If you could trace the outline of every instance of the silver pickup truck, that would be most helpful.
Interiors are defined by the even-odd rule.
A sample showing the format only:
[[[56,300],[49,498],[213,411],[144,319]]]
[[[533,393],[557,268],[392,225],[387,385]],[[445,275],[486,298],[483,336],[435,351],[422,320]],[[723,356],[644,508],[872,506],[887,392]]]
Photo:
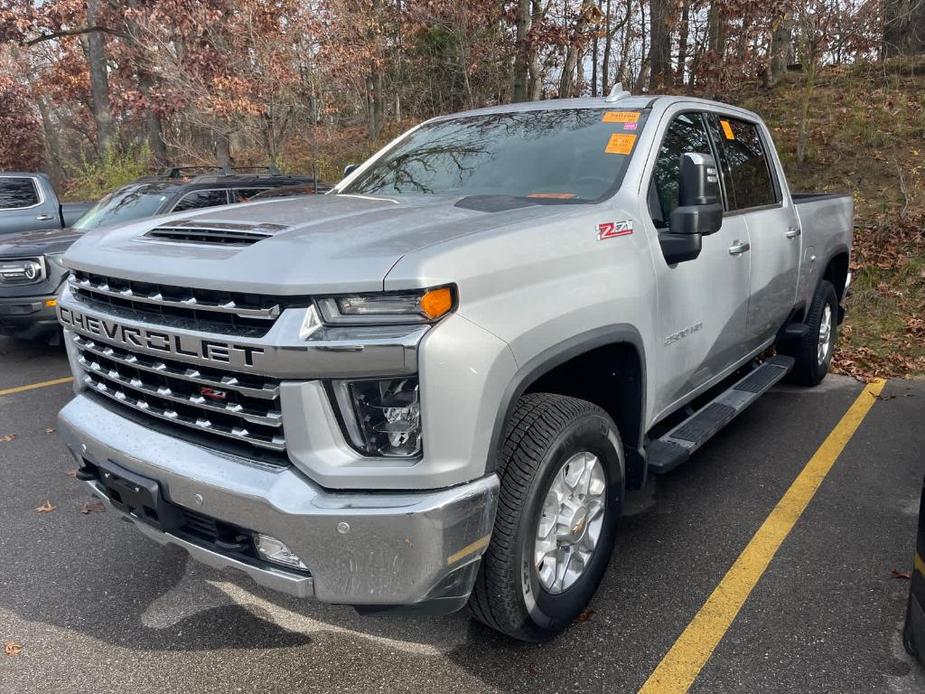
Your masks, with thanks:
[[[353,171],[329,195],[215,208],[85,234],[64,256],[71,275],[57,305],[78,395],[61,411],[59,431],[79,465],[78,477],[151,539],[179,546],[213,567],[239,570],[266,587],[368,611],[450,612],[468,604],[477,619],[517,639],[544,640],[564,629],[590,601],[610,561],[626,491],[678,465],[760,395],[783,377],[812,387],[828,369],[848,283],[853,208],[850,196],[791,194],[768,130],[756,114],[709,100],[615,94],[598,98],[507,105],[433,119],[408,132]]]

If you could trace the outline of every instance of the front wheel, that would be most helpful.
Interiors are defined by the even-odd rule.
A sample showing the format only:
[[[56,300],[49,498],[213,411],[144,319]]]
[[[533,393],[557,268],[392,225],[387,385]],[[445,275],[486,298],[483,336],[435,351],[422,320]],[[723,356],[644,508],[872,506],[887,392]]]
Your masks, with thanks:
[[[602,579],[610,559],[623,500],[624,460],[619,434],[610,416],[590,402],[553,394],[529,394],[519,401],[507,433],[499,466],[501,490],[492,540],[483,558],[469,605],[477,620],[512,637],[527,641],[546,641],[565,629],[587,606]]]

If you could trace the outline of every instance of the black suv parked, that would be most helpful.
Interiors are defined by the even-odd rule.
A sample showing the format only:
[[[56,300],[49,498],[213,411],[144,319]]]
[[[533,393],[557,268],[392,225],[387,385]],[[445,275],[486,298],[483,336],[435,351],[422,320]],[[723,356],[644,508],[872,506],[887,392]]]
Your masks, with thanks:
[[[44,230],[10,234],[0,237],[0,334],[25,339],[48,338],[55,342],[59,334],[55,312],[56,296],[67,272],[60,264],[60,257],[83,233],[100,227],[124,223],[158,215],[247,201],[262,192],[281,187],[302,186],[308,194],[316,188],[310,176],[284,175],[272,169],[225,170],[200,167],[174,167],[157,176],[143,177],[106,195],[68,229]],[[318,193],[330,188],[318,183]]]

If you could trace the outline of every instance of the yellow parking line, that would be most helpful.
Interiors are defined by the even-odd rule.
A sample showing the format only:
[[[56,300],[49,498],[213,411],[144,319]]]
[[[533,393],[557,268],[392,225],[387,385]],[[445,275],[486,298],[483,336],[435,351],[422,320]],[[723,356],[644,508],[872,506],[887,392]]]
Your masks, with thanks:
[[[0,389],[0,396],[9,395],[46,387],[58,385],[71,382],[73,378],[71,376],[30,384],[4,389]]]
[[[709,659],[783,542],[794,526],[846,445],[857,429],[883,389],[886,381],[880,379],[867,385],[806,465],[695,616],[640,689],[640,694],[682,693],[687,691]]]

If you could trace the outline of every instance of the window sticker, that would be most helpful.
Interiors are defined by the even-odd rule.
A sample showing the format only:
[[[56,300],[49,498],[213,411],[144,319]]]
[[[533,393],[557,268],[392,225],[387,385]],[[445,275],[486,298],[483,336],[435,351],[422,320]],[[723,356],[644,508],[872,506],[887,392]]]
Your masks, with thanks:
[[[721,119],[720,122],[725,138],[729,140],[735,140],[735,135],[730,124],[727,120]]]
[[[637,111],[608,111],[603,114],[602,122],[609,123],[638,123],[641,114]]]
[[[623,126],[623,130],[626,131],[633,131],[637,130],[638,123],[624,123]]]
[[[610,138],[605,149],[605,153],[627,155],[632,151],[636,138],[636,134],[617,133],[613,133]]]

